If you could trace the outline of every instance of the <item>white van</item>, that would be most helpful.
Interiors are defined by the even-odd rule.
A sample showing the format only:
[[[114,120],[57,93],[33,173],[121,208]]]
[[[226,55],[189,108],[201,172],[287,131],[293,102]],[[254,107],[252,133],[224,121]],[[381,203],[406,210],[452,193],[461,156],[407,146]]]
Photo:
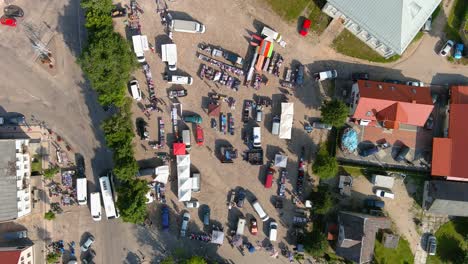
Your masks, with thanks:
[[[200,192],[201,186],[201,182],[200,173],[193,173],[192,177],[192,192]]]
[[[141,90],[140,90],[138,81],[137,80],[134,80],[130,81],[130,88],[133,99],[140,101],[142,98]]]
[[[146,35],[134,35],[136,36],[132,36],[133,47],[137,58],[137,61],[141,63],[145,62],[144,51],[150,50],[149,49],[149,47],[147,37]]]
[[[185,76],[171,75],[166,77],[168,82],[168,83],[175,84],[179,84],[183,85],[186,84],[188,85],[192,85],[193,82],[193,78],[189,76]]]
[[[272,126],[272,134],[275,135],[279,135],[280,125],[280,118],[279,116],[275,116],[273,119]]]
[[[252,203],[252,205],[254,209],[259,216],[262,221],[264,222],[268,220],[269,218],[269,216],[267,215],[258,201],[259,200],[254,200]]]
[[[173,30],[177,32],[194,33],[204,33],[205,31],[205,26],[197,22],[193,21],[174,19],[171,22],[170,26]]]
[[[161,46],[161,53],[162,61],[167,63],[168,65],[169,71],[176,71],[177,69],[177,49],[176,44],[164,44],[162,45]]]
[[[253,132],[252,137],[253,143],[253,147],[258,148],[262,147],[261,146],[261,132],[260,127],[256,126],[257,127],[253,127]]]
[[[236,235],[242,235],[244,234],[244,230],[246,222],[245,218],[241,217],[239,217],[236,231]]]
[[[186,150],[189,151],[191,150],[191,137],[190,130],[183,130],[182,133],[182,140],[186,147]]]
[[[100,221],[101,219],[101,204],[100,193],[98,192],[92,192],[94,193],[90,193],[90,204],[91,214],[94,221]]]
[[[80,205],[86,205],[87,203],[87,179],[85,178],[78,178],[76,182],[77,198],[79,206]]]
[[[273,222],[270,223],[269,228],[269,240],[272,241],[276,241],[277,237],[277,233],[278,225],[277,223],[273,221]]]

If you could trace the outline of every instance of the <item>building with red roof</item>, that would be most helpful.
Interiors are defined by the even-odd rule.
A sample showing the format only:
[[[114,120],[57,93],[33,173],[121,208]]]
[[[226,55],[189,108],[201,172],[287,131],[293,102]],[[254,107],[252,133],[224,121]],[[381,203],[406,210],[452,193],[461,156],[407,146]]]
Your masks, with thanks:
[[[359,80],[353,85],[351,97],[352,101],[351,117],[361,125],[368,126],[380,126],[389,129],[399,129],[400,124],[419,126],[423,126],[434,108],[429,87],[417,87],[407,85],[364,80]]]
[[[34,244],[32,241],[27,238],[20,238],[22,239],[10,240],[4,240],[0,241],[0,263],[5,264],[34,264],[34,252],[33,248]]]
[[[433,145],[432,170],[432,175],[435,176],[446,177],[447,180],[468,181],[468,164],[465,157],[468,155],[468,123],[463,120],[468,114],[468,86],[451,86],[450,111],[449,117],[448,136],[445,138],[434,138]]]

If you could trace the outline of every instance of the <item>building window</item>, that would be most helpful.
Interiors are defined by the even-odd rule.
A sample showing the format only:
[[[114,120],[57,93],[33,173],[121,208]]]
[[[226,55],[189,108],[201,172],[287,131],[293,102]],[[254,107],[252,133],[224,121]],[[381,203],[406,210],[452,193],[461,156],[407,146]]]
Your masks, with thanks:
[[[31,253],[27,253],[27,256],[28,258],[31,257]]]
[[[22,256],[21,259],[21,261],[24,261],[24,256]]]

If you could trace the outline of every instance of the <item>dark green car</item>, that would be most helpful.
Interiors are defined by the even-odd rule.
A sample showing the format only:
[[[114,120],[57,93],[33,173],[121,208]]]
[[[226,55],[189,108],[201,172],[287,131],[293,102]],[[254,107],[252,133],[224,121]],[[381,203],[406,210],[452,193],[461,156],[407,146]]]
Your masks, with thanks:
[[[202,117],[196,114],[188,116],[184,116],[182,121],[190,123],[201,124],[202,122]]]

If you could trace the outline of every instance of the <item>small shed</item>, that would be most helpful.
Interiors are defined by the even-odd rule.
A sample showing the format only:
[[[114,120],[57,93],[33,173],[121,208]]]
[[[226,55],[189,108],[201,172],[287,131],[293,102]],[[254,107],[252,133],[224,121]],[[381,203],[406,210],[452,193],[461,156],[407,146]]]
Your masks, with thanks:
[[[390,248],[395,249],[398,245],[400,236],[391,233],[385,232],[382,237],[382,243],[385,248]]]
[[[338,187],[341,195],[348,196],[350,196],[353,182],[353,180],[352,176],[344,175],[346,176],[340,176],[339,181]]]

